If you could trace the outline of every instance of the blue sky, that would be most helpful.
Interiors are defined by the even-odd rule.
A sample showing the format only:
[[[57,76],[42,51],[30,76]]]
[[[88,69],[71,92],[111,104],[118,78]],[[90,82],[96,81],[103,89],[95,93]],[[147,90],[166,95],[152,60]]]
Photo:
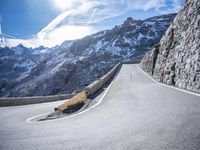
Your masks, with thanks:
[[[5,33],[19,36],[20,38],[29,37],[33,34],[37,33],[39,31],[55,18],[60,12],[54,5],[50,0],[0,0],[0,13],[2,17],[2,27]]]
[[[183,0],[0,0],[0,14],[2,18],[2,28],[3,32],[9,35],[15,36],[17,39],[7,39],[7,41],[11,40],[10,43],[16,43],[20,42],[25,45],[28,44],[28,46],[34,45],[38,45],[42,44],[46,46],[53,46],[61,43],[65,40],[71,40],[83,37],[86,35],[102,30],[111,28],[116,25],[121,24],[129,15],[135,19],[143,19],[154,16],[168,13],[177,12],[181,7],[183,3]],[[23,39],[27,41],[24,43]]]

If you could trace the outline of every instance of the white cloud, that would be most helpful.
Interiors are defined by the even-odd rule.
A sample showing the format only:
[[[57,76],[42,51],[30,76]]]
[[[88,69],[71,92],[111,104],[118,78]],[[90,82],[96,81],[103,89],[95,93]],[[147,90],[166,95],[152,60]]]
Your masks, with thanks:
[[[180,0],[167,0],[169,1],[167,2],[171,4],[165,5],[165,7],[158,8],[157,11],[163,14],[177,12],[181,9],[182,6]],[[169,7],[166,7],[167,6]]]
[[[40,31],[37,35],[40,40],[44,40],[46,38],[46,34],[53,31],[56,27],[59,23],[60,25],[61,20],[62,21],[74,11],[72,10],[68,11],[67,11],[63,13],[62,13],[58,16],[44,28]]]
[[[63,10],[69,9],[75,7],[73,6],[77,6],[77,3],[79,6],[80,2],[81,1],[73,0],[74,1],[70,0],[54,0],[55,5],[60,9]]]
[[[84,36],[91,34],[98,31],[95,25],[102,21],[106,19],[115,17],[123,14],[131,10],[137,9],[147,11],[150,9],[153,9],[159,13],[157,14],[163,14],[167,13],[176,12],[180,9],[181,5],[179,0],[53,0],[57,7],[63,12],[53,20],[44,28],[39,32],[37,34],[37,39],[32,39],[22,40],[25,45],[30,45],[31,42],[36,45],[41,44],[45,46],[49,46],[50,47],[61,43],[66,40],[71,40],[81,38]],[[14,43],[14,39],[9,42]],[[18,43],[21,40],[16,40]]]
[[[66,26],[62,26],[58,28],[57,28],[51,32],[49,33],[48,34],[48,38],[47,38],[43,40],[40,41],[44,44],[42,45],[51,46],[49,47],[54,46],[58,44],[61,44],[63,41],[68,40],[72,40],[81,38],[87,35],[89,35],[94,32],[94,31],[93,27],[87,26],[74,26],[66,25],[68,26],[64,25]]]
[[[96,12],[96,8],[95,8],[89,20],[86,25],[89,25],[91,21],[94,17]]]
[[[68,2],[66,7],[63,6],[66,10],[59,15],[51,22],[37,34],[37,36],[41,41],[43,45],[53,46],[57,44],[59,44],[66,40],[71,40],[81,38],[84,36],[91,34],[97,31],[94,26],[90,26],[90,24],[97,23],[102,20],[108,18],[116,16],[122,13],[120,12],[122,11],[112,8],[109,6],[109,2],[104,0],[103,1],[93,0],[81,0],[83,1],[77,0],[75,0],[69,4],[69,2]],[[116,1],[112,1],[112,5],[115,4],[116,6]],[[78,9],[74,7],[78,5]],[[63,2],[67,0],[63,0],[62,3],[64,4]]]
[[[129,9],[138,9],[146,11],[153,8],[153,9],[157,9],[161,7],[165,6],[165,0],[139,0],[131,1],[133,0],[129,0],[127,1]]]
[[[91,27],[86,27],[90,24],[97,23],[105,19],[115,17],[134,9],[140,9],[146,11],[150,9],[154,9],[160,13],[164,13],[177,11],[180,7],[180,3],[176,0],[119,0],[100,0],[102,1],[96,0],[54,0],[58,7],[60,7],[64,12],[57,17],[48,25],[37,34],[39,39],[43,41],[49,40],[48,41],[49,44],[51,40],[53,44],[58,43],[58,44],[66,40],[71,39],[80,38],[84,36],[95,32],[95,26]],[[168,5],[169,1],[171,3],[170,8]]]

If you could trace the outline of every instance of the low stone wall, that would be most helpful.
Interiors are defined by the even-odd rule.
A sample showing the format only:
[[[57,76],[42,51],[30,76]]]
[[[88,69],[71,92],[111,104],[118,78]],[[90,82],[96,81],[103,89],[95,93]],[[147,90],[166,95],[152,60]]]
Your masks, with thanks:
[[[0,106],[12,106],[23,105],[34,104],[38,103],[51,102],[61,100],[74,99],[72,98],[76,95],[80,93],[74,93],[72,94],[55,95],[51,96],[44,96],[26,97],[10,97],[0,98]],[[94,82],[85,88],[83,91],[85,91],[87,97],[91,95],[97,91],[107,82],[112,78],[121,66],[121,63],[118,63],[117,65],[112,68],[109,72],[98,80]],[[62,107],[63,108],[61,104],[60,107]],[[66,103],[65,106],[66,108]]]
[[[97,91],[102,88],[102,86],[112,78],[121,66],[121,63],[119,63],[113,67],[110,71],[98,80],[97,80],[91,84],[86,87],[85,90],[87,94],[87,96],[89,96],[93,94]]]
[[[0,98],[0,106],[14,106],[21,105],[34,104],[38,103],[51,102],[55,101],[68,99],[74,96],[76,94],[61,94],[63,95],[58,95],[46,96],[42,96],[26,97],[12,97]]]
[[[97,80],[91,84],[86,87],[85,88],[84,90],[77,94],[73,97],[70,99],[69,99],[64,103],[58,106],[59,107],[54,109],[57,110],[58,110],[62,112],[66,109],[67,109],[69,105],[73,104],[75,105],[79,102],[83,102],[87,100],[87,96],[88,97],[96,92],[102,88],[104,84],[105,85],[109,80],[111,80],[112,76],[113,78],[114,76],[120,68],[122,64],[120,63],[119,63],[113,67],[110,71],[98,80]],[[83,96],[84,95],[86,96]]]

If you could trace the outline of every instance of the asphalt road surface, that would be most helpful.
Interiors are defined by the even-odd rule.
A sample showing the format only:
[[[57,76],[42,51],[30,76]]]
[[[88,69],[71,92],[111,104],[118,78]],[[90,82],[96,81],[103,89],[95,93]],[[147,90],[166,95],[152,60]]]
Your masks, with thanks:
[[[200,97],[155,83],[139,69],[137,65],[123,65],[118,75],[103,98],[101,103],[89,111],[73,117],[38,123],[35,122],[31,123],[26,122],[27,118],[52,111],[54,107],[63,102],[55,102],[13,107],[6,107],[0,108],[0,150],[195,150],[200,149]],[[102,94],[97,97],[99,100]]]

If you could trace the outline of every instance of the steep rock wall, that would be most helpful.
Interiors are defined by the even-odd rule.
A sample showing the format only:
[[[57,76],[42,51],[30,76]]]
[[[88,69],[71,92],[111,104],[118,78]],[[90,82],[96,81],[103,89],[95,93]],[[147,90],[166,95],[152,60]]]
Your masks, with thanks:
[[[195,92],[200,93],[200,0],[187,0],[183,8],[177,15],[163,37],[160,42],[160,43],[155,46],[151,51],[146,54],[141,63],[141,67],[148,73],[154,77],[157,81],[172,85]]]

